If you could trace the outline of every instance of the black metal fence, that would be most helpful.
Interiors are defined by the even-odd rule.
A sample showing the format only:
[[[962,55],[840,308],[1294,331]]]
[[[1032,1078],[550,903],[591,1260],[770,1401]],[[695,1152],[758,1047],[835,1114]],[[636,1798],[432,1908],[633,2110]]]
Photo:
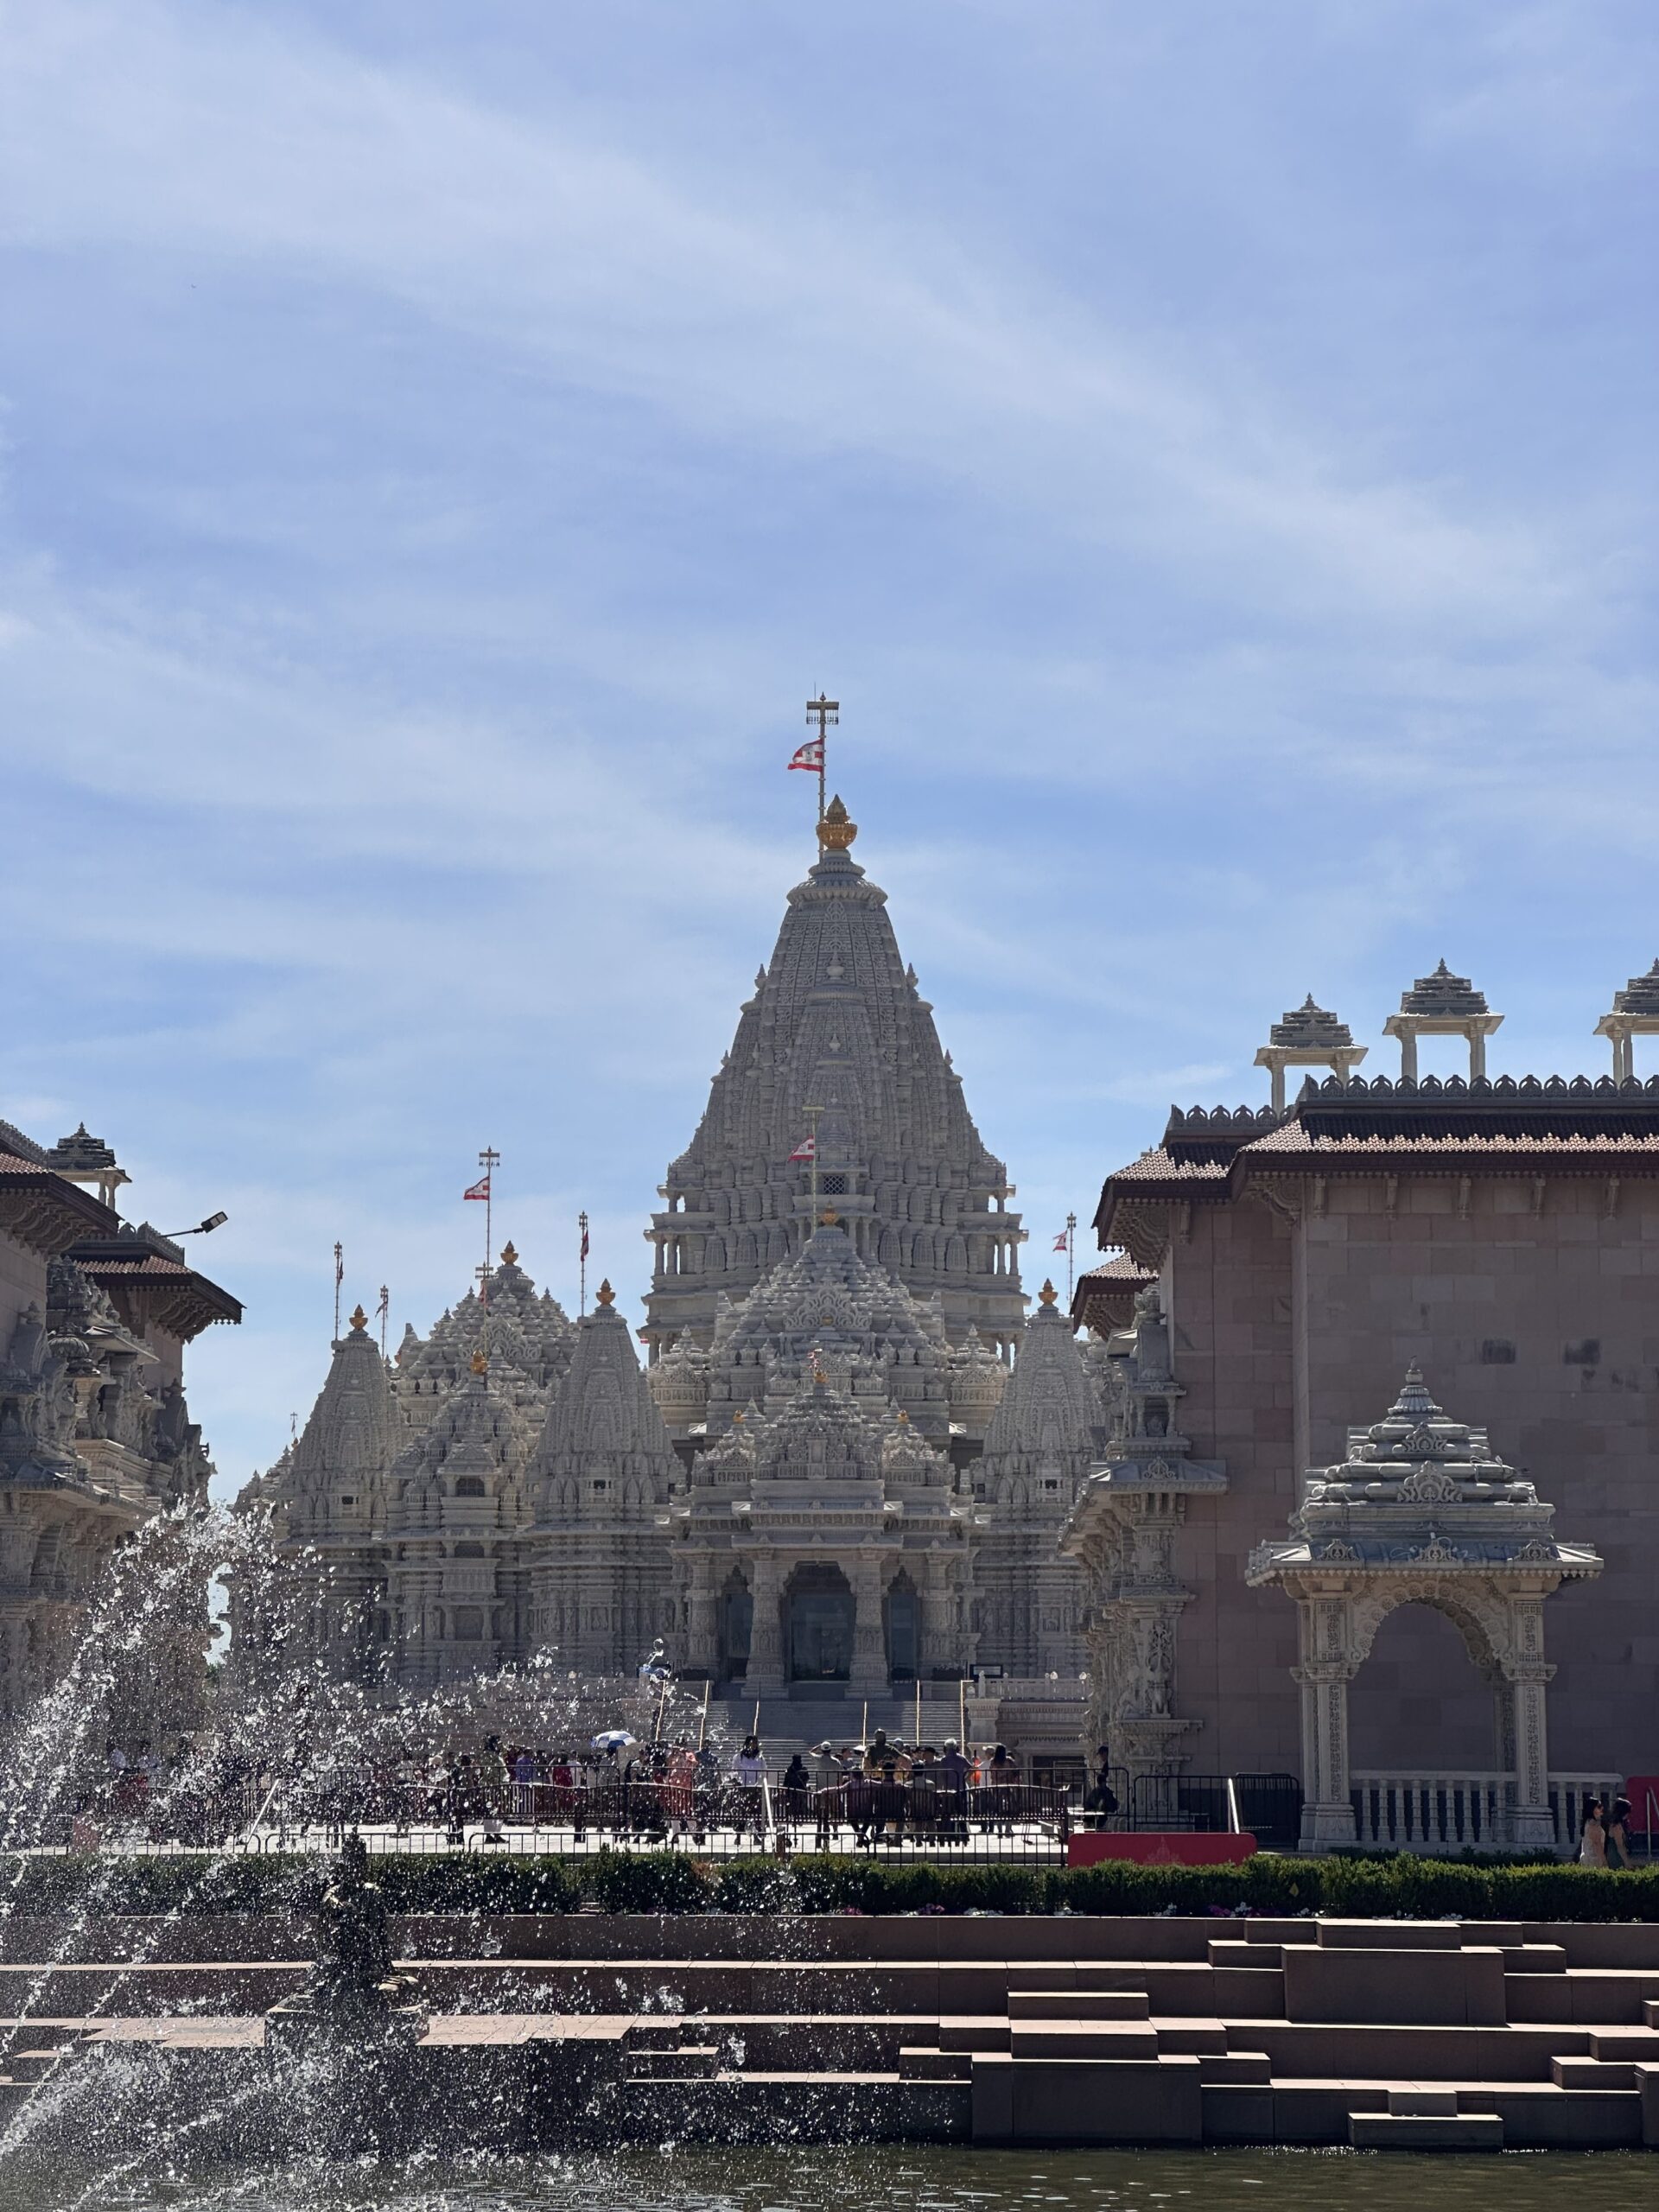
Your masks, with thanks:
[[[486,1783],[477,1773],[374,1780],[339,1771],[266,1777],[212,1793],[121,1791],[10,1838],[14,1847],[151,1852],[225,1848],[258,1852],[332,1847],[353,1829],[374,1853],[427,1854],[457,1850],[581,1857],[598,1850],[670,1847],[718,1857],[764,1849],[875,1853],[1042,1863],[1059,1862],[1078,1824],[1122,1832],[1251,1833],[1264,1849],[1296,1850],[1303,1792],[1291,1774],[1113,1776],[1109,1811],[1096,1794],[1052,1777],[976,1783],[921,1771],[907,1779],[849,1776],[818,1788],[745,1783],[728,1776],[643,1779],[612,1766],[572,1767],[557,1781]]]
[[[972,1783],[853,1777],[825,1788],[787,1789],[724,1778],[694,1782],[645,1781],[604,1769],[577,1772],[569,1782],[513,1783],[491,1791],[451,1784],[350,1790],[289,1779],[207,1800],[129,1798],[48,1823],[26,1840],[35,1847],[156,1853],[219,1847],[256,1853],[334,1847],[348,1830],[360,1834],[371,1853],[427,1854],[452,1851],[582,1857],[600,1850],[668,1847],[720,1857],[758,1850],[849,1851],[1052,1863],[1063,1859],[1077,1809],[1065,1784],[1028,1781]]]
[[[1298,1778],[1287,1774],[1194,1775],[1137,1776],[1131,1789],[1126,1826],[1136,1832],[1180,1833],[1249,1832],[1264,1849],[1295,1850],[1299,1842],[1303,1793]]]

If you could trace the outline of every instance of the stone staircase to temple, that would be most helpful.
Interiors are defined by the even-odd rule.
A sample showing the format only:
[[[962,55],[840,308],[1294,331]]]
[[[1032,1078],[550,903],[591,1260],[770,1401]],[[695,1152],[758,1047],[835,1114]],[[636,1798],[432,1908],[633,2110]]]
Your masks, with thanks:
[[[1659,1926],[1123,1917],[645,1917],[580,1915],[401,1922],[397,1939],[432,2018],[415,2062],[426,2096],[541,2051],[551,2064],[581,2045],[592,2065],[579,2115],[550,2118],[605,2141],[931,2140],[987,2144],[1274,2143],[1428,2149],[1659,2147]],[[299,1983],[304,1963],[282,1953],[280,1923],[225,1920],[169,1925],[145,1964],[109,1964],[134,1923],[113,1924],[106,1960],[48,1965],[49,1923],[12,1923],[0,1967],[0,2013],[33,2014],[3,2029],[16,2052],[0,2101],[28,2096],[31,2080],[94,2060],[105,2044],[211,2064],[213,2051],[258,2050],[263,2010]]]
[[[908,1744],[916,1737],[914,1698],[893,1694],[868,1700],[849,1694],[746,1697],[736,1694],[710,1700],[709,1719],[734,1746],[757,1726],[774,1777],[780,1776],[791,1756],[806,1753],[828,1739],[837,1750],[864,1740],[877,1729],[884,1729],[890,1738]],[[942,1747],[944,1738],[959,1735],[958,1707],[953,1692],[948,1699],[923,1698],[921,1739]],[[990,1700],[969,1700],[969,1729],[977,1741],[980,1732],[995,1730],[994,1705]]]
[[[635,2125],[689,2140],[763,2140],[768,2129],[996,2142],[1292,2142],[1418,2150],[1659,2145],[1659,1944],[1650,1967],[1571,1967],[1562,1944],[1531,1941],[1519,1926],[1298,1923],[1206,1940],[1203,1961],[1156,1956],[1167,1944],[1150,1937],[1145,1960],[1004,1960],[991,1972],[938,1967],[938,2012],[817,2011],[798,2017],[712,2010],[719,1985],[687,1986],[685,2000],[706,1993],[712,2007],[687,2018],[637,2023],[628,2034],[627,2094]],[[908,1998],[917,1980],[890,1961],[871,1961],[863,1974],[864,1997]],[[860,1984],[799,1967],[799,2002],[854,2001]]]

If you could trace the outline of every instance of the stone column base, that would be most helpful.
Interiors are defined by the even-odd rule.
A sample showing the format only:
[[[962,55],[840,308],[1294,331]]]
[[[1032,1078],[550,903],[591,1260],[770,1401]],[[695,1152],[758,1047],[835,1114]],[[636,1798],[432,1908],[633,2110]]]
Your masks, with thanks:
[[[1544,1849],[1553,1852],[1558,1847],[1554,1820],[1548,1806],[1516,1806],[1510,1818],[1512,1847],[1520,1850]]]
[[[1305,1802],[1299,1848],[1302,1853],[1319,1854],[1339,1846],[1351,1846],[1357,1840],[1353,1805],[1349,1802]]]

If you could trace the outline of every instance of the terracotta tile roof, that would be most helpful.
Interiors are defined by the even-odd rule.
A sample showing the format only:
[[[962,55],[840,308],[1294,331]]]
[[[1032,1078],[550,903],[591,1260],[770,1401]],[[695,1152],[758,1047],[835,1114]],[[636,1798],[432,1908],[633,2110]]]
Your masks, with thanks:
[[[57,1172],[41,1161],[10,1152],[0,1145],[0,1173],[39,1178],[52,1178]]]
[[[123,1225],[118,1236],[83,1237],[68,1252],[81,1271],[111,1294],[124,1320],[142,1331],[153,1319],[171,1333],[188,1340],[214,1321],[239,1323],[243,1314],[239,1300],[189,1266],[180,1249],[146,1225]]]
[[[14,1125],[0,1117],[0,1152],[22,1163],[46,1165],[46,1150],[35,1143]]]
[[[1130,1318],[1135,1294],[1157,1280],[1156,1274],[1144,1267],[1126,1251],[1081,1274],[1076,1281],[1071,1309],[1075,1325],[1110,1326],[1126,1325]]]
[[[1227,1161],[1179,1160],[1161,1147],[1148,1151],[1108,1179],[1109,1184],[1135,1182],[1224,1182],[1228,1171]]]
[[[10,1139],[17,1134],[0,1124],[0,1233],[9,1233],[35,1251],[53,1256],[72,1240],[89,1234],[107,1234],[118,1226],[118,1217],[90,1191],[60,1176],[32,1154],[38,1149],[31,1146],[22,1154],[10,1148]]]
[[[1127,1253],[1122,1253],[1083,1273],[1078,1279],[1079,1287],[1085,1283],[1140,1286],[1154,1278]]]
[[[99,1258],[82,1262],[88,1267],[95,1266],[99,1274],[125,1276],[154,1275],[176,1278],[188,1275],[194,1271],[181,1262],[155,1255],[148,1255],[139,1258]]]

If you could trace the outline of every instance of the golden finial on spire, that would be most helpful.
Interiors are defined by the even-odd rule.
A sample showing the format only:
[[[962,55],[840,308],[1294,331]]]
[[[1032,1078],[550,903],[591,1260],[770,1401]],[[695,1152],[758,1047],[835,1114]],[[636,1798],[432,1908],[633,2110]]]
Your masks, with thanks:
[[[831,1207],[825,1207],[818,1216],[819,1225],[827,1226],[838,1225],[839,1218],[838,1213]]]
[[[845,851],[852,845],[858,833],[857,824],[851,821],[842,801],[838,794],[831,799],[817,829],[820,842],[826,850]]]
[[[1039,1294],[1040,1303],[1046,1308],[1052,1308],[1058,1301],[1058,1294],[1052,1281],[1046,1278]]]
[[[615,1294],[607,1279],[604,1279],[596,1294],[596,1302],[601,1307],[608,1309],[613,1305]]]
[[[487,1375],[488,1362],[485,1352],[481,1348],[474,1351],[470,1363],[471,1371],[475,1376],[483,1376]]]
[[[512,1267],[517,1264],[518,1255],[510,1239],[502,1248],[500,1253],[500,1262],[503,1266]]]
[[[349,1325],[354,1333],[360,1333],[366,1330],[368,1317],[359,1301],[349,1319]]]

